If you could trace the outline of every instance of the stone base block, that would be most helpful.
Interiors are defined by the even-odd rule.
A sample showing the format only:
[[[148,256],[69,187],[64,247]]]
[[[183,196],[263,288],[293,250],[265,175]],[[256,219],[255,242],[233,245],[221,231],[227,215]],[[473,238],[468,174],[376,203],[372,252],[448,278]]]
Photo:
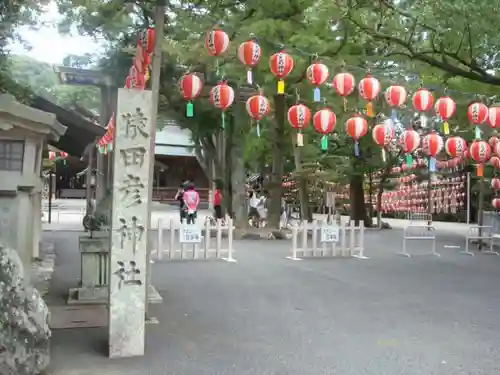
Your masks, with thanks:
[[[108,303],[108,289],[107,285],[102,287],[98,287],[90,288],[88,287],[70,288],[69,293],[67,304],[71,305],[82,304],[90,304],[95,305]],[[151,304],[161,304],[163,301],[163,299],[154,286],[150,285],[148,292],[148,302]]]

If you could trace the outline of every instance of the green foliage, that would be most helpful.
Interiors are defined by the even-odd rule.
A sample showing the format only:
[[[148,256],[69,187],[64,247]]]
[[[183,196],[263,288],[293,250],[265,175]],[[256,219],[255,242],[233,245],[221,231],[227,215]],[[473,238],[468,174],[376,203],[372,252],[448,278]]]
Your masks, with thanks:
[[[66,107],[70,107],[76,104],[89,110],[99,111],[100,107],[100,96],[99,89],[95,87],[62,85],[53,68],[49,64],[39,61],[27,56],[16,55],[9,58],[9,75],[17,84],[26,88],[35,94],[45,97],[59,105]],[[79,61],[77,56],[71,56],[67,59],[65,59],[68,63],[72,61]],[[83,56],[84,59],[91,58],[88,56]]]

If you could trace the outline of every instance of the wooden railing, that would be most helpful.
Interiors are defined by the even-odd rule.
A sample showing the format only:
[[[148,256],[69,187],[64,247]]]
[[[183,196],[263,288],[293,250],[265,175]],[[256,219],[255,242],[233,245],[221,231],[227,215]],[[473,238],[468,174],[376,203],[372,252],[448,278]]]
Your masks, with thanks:
[[[158,201],[164,203],[175,203],[175,196],[178,190],[178,187],[158,187],[160,188],[155,187],[153,190],[153,201]],[[199,193],[201,202],[209,202],[209,189],[205,188],[198,188],[197,191]]]

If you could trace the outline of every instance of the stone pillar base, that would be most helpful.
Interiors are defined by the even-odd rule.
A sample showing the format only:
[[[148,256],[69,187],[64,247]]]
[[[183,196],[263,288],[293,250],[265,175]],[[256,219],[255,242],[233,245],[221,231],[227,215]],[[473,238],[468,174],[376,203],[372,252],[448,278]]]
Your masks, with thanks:
[[[71,305],[84,304],[108,304],[109,295],[109,291],[108,286],[100,286],[96,287],[86,287],[70,288],[67,303]],[[163,301],[163,299],[154,286],[149,285],[148,294],[148,302],[151,304],[161,304]]]

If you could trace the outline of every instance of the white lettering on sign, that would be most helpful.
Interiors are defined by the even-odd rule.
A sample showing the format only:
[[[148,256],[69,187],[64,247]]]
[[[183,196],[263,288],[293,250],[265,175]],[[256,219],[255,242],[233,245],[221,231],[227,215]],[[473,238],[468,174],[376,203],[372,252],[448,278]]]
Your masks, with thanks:
[[[201,243],[202,239],[201,229],[191,226],[185,226],[181,228],[180,233],[180,243]]]
[[[330,243],[339,241],[339,228],[336,226],[325,226],[321,228],[321,242],[328,242]]]

